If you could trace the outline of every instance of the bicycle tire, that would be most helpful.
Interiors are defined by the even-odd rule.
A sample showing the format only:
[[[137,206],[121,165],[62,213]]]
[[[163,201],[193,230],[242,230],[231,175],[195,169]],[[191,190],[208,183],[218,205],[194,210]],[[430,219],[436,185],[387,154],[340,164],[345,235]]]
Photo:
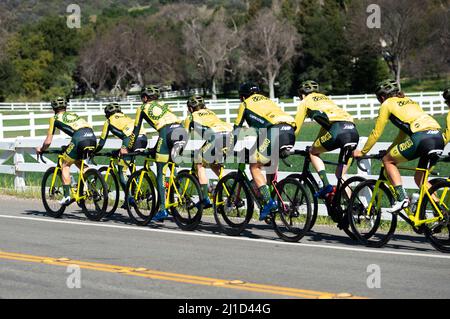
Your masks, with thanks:
[[[174,185],[178,188],[178,193],[188,192],[187,195],[182,198],[183,205],[174,207],[170,209],[175,222],[182,230],[188,231],[192,231],[197,228],[201,221],[203,210],[203,196],[200,184],[197,178],[188,172],[182,171],[176,175],[174,182],[171,186],[169,199],[171,203],[175,203],[176,199],[175,198],[176,193],[173,189]],[[181,181],[184,179],[190,182],[185,184]],[[189,187],[189,189],[182,190],[183,186]],[[195,214],[191,214],[191,210],[194,210]]]
[[[392,193],[384,183],[381,183],[379,189],[384,193],[385,197],[379,195],[379,205],[384,204],[385,208],[376,208],[372,205],[372,213],[369,219],[367,216],[365,203],[371,201],[374,188],[378,180],[367,180],[367,181],[360,183],[354,190],[349,202],[348,214],[347,215],[352,232],[360,243],[369,247],[379,248],[387,244],[395,232],[397,224],[397,214],[388,213],[385,211],[394,205],[394,199]],[[367,232],[364,228],[362,222],[366,221],[370,224]],[[383,214],[387,214],[388,218],[383,219]],[[390,223],[387,228],[386,225],[390,219]],[[382,199],[385,202],[381,203]],[[361,226],[361,229],[357,228]]]
[[[313,195],[318,192],[318,188],[319,187],[315,186],[315,182],[314,180],[314,184],[308,177],[303,174],[299,174],[295,173],[296,174],[291,174],[286,177],[289,178],[294,178],[299,180],[306,188],[309,192],[310,193],[309,198],[310,201],[312,205],[311,220],[309,228],[308,232],[309,231],[311,231],[315,224],[317,220],[319,207],[319,203],[318,198]]]
[[[450,253],[450,186],[450,182],[445,180],[441,180],[434,183],[434,185],[429,189],[430,194],[433,194],[440,199],[440,205],[444,212],[446,219],[440,223],[434,223],[432,226],[429,222],[422,225],[426,238],[435,249],[444,253]],[[425,196],[422,203],[420,214],[420,219],[425,221],[427,213],[430,213],[431,208],[435,217],[433,205],[429,208],[427,207],[431,202],[428,196]],[[445,193],[440,194],[439,189],[443,189]],[[438,238],[438,234],[441,238]]]
[[[112,206],[109,205],[109,200],[108,202],[108,206],[107,211],[105,215],[105,217],[111,217],[116,211],[118,207],[120,199],[120,186],[116,175],[111,169],[110,173],[107,178],[104,177],[108,190],[108,198],[110,198],[110,193],[115,192],[114,196],[113,198],[114,202]],[[108,167],[103,167],[99,169],[100,174],[106,173],[108,169]]]
[[[345,181],[341,186],[339,190],[335,195],[333,199],[332,205],[332,209],[336,211],[336,216],[338,220],[338,227],[344,231],[351,240],[358,240],[351,230],[348,220],[348,215],[347,217],[348,209],[349,205],[348,204],[350,199],[347,194],[343,192],[346,189],[353,183],[356,182],[361,183],[367,180],[366,178],[359,176],[353,176]],[[346,201],[346,203],[343,203],[342,200]],[[347,207],[344,210],[343,207]],[[343,196],[341,195],[346,194]]]
[[[143,191],[140,196],[135,196],[136,188],[138,184],[139,179],[143,170],[139,170],[132,174],[128,180],[126,187],[126,191],[125,200],[128,201],[127,212],[130,218],[135,224],[140,226],[144,226],[148,225],[153,218],[156,213],[157,206],[156,203],[157,202],[156,195],[155,186],[150,178],[147,173],[143,174],[144,178],[143,183],[147,183]],[[139,204],[142,202],[145,206],[144,200],[147,202],[147,214],[143,214],[143,209],[139,208]],[[129,202],[131,197],[136,203],[132,204]],[[142,185],[141,190],[142,192]]]
[[[237,236],[242,233],[252,218],[254,209],[254,202],[251,196],[252,196],[244,181],[236,172],[232,172],[223,177],[218,183],[213,195],[214,201],[213,200],[214,217],[217,224],[224,233],[230,236]],[[245,196],[246,203],[242,207],[246,207],[245,211],[241,212],[238,207],[234,212],[236,216],[230,216],[233,214],[230,214],[234,208],[238,206],[238,200],[244,200],[241,198],[233,198],[237,195],[241,196],[241,194]],[[241,192],[238,194],[229,193],[229,191],[234,192],[239,184]],[[238,219],[236,220],[230,220],[231,217]]]
[[[100,221],[105,215],[107,210],[108,202],[108,188],[105,181],[103,177],[98,170],[94,169],[88,169],[84,174],[84,179],[88,187],[91,194],[89,198],[93,200],[94,205],[95,209],[91,210],[86,205],[86,199],[81,200],[79,203],[85,215],[89,220],[96,221]],[[80,193],[85,197],[85,183],[80,183]],[[93,184],[95,181],[95,185]]]
[[[278,193],[273,194],[273,198],[276,198],[279,206],[277,211],[272,214],[272,223],[275,233],[283,240],[289,242],[298,242],[306,235],[310,228],[311,218],[311,204],[305,187],[297,179],[291,178],[285,178],[279,182],[276,186]],[[299,224],[293,225],[294,218],[298,218]],[[292,185],[291,189],[287,191],[287,185]]]
[[[60,201],[64,196],[62,187],[63,183],[60,169],[58,173],[57,180],[59,179],[61,183],[57,188],[53,187],[55,189],[51,189],[47,185],[48,180],[51,183],[56,167],[51,167],[44,173],[41,184],[41,196],[44,207],[48,216],[55,218],[60,218],[63,214],[67,206],[63,206],[58,203],[59,199]],[[53,206],[49,204],[49,198],[46,198],[48,194],[50,198],[56,194],[59,194],[61,198],[55,199],[57,205],[58,209],[50,207]],[[49,192],[47,194],[47,187]]]

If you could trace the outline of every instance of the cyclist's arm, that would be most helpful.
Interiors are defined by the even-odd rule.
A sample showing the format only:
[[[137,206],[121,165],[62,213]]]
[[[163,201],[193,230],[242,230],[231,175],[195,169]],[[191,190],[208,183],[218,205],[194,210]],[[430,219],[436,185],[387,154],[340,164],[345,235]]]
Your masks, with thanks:
[[[97,153],[101,151],[103,148],[105,144],[108,137],[109,131],[109,121],[107,120],[104,125],[100,138],[97,148],[95,152]]]
[[[138,136],[142,126],[143,116],[142,107],[139,107],[137,110],[135,120],[134,129],[132,135],[131,135],[129,140],[130,140],[127,147],[130,151],[132,149],[135,143],[135,141],[137,137]]]
[[[55,125],[55,119],[53,116],[50,120],[49,127],[47,134],[47,136],[43,143],[42,147],[38,148],[37,149],[38,152],[45,152],[50,146],[52,142],[54,133],[56,128]]]
[[[369,153],[372,148],[378,140],[383,132],[385,127],[389,120],[390,113],[388,105],[385,104],[381,106],[379,115],[377,119],[375,127],[372,131],[365,145],[362,150],[363,155]]]
[[[295,134],[297,137],[300,132],[303,124],[306,118],[307,112],[307,107],[301,103],[298,107],[297,113],[295,118],[296,126]]]
[[[447,117],[447,128],[445,134],[444,132],[445,145],[449,143],[450,143],[450,112]]]
[[[236,119],[234,125],[235,128],[240,127],[242,126],[245,120],[244,113],[245,115],[245,102],[244,102],[242,103],[241,103],[238,110],[238,114]]]

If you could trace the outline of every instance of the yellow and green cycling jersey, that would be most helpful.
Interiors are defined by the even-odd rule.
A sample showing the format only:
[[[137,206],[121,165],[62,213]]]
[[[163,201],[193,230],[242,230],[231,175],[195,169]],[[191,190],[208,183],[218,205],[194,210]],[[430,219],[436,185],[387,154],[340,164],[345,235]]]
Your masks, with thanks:
[[[118,113],[111,115],[104,125],[100,138],[98,149],[97,151],[102,149],[107,139],[110,132],[115,136],[123,141],[123,146],[127,146],[134,129],[134,120],[122,113]],[[145,130],[142,126],[139,135],[145,135]]]
[[[255,128],[268,128],[280,124],[287,124],[295,127],[295,119],[280,108],[277,104],[261,94],[255,94],[250,97],[240,104],[237,118],[234,124],[240,128],[245,120],[249,126]]]
[[[123,140],[124,139],[131,136],[133,132],[134,126],[134,120],[122,113],[117,113],[113,115],[105,122],[102,133],[100,138],[105,140],[108,136],[109,132],[110,132],[117,137]],[[142,127],[138,135],[144,135],[146,130]]]
[[[50,120],[48,132],[49,135],[54,135],[56,129],[58,129],[71,137],[79,130],[85,128],[92,128],[92,126],[85,120],[74,113],[68,111],[56,114]]]
[[[186,118],[184,122],[184,126],[188,131],[195,130],[196,133],[202,136],[208,129],[214,133],[225,132],[233,132],[233,125],[223,121],[212,111],[205,108],[206,109],[201,109],[192,113]]]
[[[378,140],[383,132],[386,124],[390,121],[401,130],[393,142],[393,146],[403,141],[406,137],[418,132],[422,132],[430,130],[439,130],[442,128],[435,119],[423,111],[420,105],[409,98],[392,97],[388,99],[381,105],[375,127],[371,133],[365,145],[362,150],[362,154],[367,154],[372,148]]]
[[[173,113],[168,105],[161,101],[151,101],[144,104],[137,109],[133,133],[130,138],[130,143],[128,147],[130,149],[132,148],[135,142],[136,138],[139,134],[144,120],[154,129],[159,132],[165,127],[172,124],[181,124],[183,121]]]
[[[296,130],[295,134],[298,135],[304,122],[307,117],[316,122],[327,131],[329,131],[333,123],[338,122],[354,122],[353,117],[347,112],[336,105],[331,99],[324,95],[319,93],[313,93],[308,95],[305,99],[300,102],[295,119],[296,125]]]
[[[447,128],[444,134],[444,136],[445,144],[446,144],[450,143],[450,112],[447,117]]]

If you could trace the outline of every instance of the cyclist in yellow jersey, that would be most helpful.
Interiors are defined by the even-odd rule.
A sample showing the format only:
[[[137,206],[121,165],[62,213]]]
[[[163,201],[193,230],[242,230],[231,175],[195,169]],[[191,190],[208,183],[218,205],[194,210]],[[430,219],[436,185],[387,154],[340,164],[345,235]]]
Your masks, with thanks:
[[[319,84],[314,81],[305,81],[300,86],[298,91],[301,102],[298,107],[296,118],[295,117],[297,128],[295,132],[297,136],[300,132],[303,124],[307,117],[319,124],[321,127],[319,134],[310,151],[310,156],[312,165],[318,173],[323,183],[323,188],[314,196],[323,198],[333,191],[333,187],[329,182],[327,177],[324,163],[320,157],[321,154],[341,148],[350,143],[355,143],[355,149],[359,140],[359,135],[351,115],[337,106],[333,101],[326,96],[319,93]],[[347,169],[346,165],[342,174],[345,175]],[[336,175],[340,174],[337,170]]]
[[[121,154],[125,155],[128,151],[133,149],[142,126],[144,120],[154,128],[158,132],[159,136],[156,147],[157,184],[160,203],[160,209],[153,219],[156,221],[162,221],[168,216],[168,212],[165,208],[165,190],[163,169],[166,163],[170,160],[173,147],[174,147],[176,142],[186,141],[187,137],[187,133],[181,124],[182,120],[175,115],[170,109],[168,105],[163,102],[158,100],[160,96],[160,90],[153,86],[142,88],[141,97],[143,104],[137,111],[135,121],[134,129],[127,149],[121,149]]]
[[[208,180],[205,168],[209,166],[219,177],[222,165],[228,153],[233,150],[234,144],[233,125],[220,120],[218,116],[212,111],[207,109],[203,97],[199,96],[192,96],[187,103],[189,113],[184,123],[184,127],[190,132],[194,132],[200,136],[205,142],[195,160],[197,173],[204,197],[203,208],[208,208],[212,206],[208,194]]]
[[[91,126],[89,123],[74,113],[66,111],[67,105],[64,98],[59,97],[50,103],[55,114],[52,118],[51,117],[47,136],[41,148],[40,146],[36,150],[38,154],[46,151],[50,147],[56,129],[60,130],[72,138],[63,155],[62,174],[64,197],[60,202],[61,205],[68,205],[71,201],[70,193],[71,189],[71,182],[70,169],[71,165],[76,164],[79,168],[84,151],[87,149],[95,150],[97,141]]]
[[[277,204],[271,197],[268,183],[273,176],[269,173],[266,180],[262,173],[262,167],[271,163],[276,167],[278,167],[279,158],[284,158],[288,156],[289,152],[295,145],[295,122],[294,118],[285,112],[273,101],[261,94],[259,87],[253,84],[245,83],[240,86],[239,93],[241,101],[237,118],[235,122],[235,127],[241,127],[245,121],[251,127],[257,129],[257,148],[256,153],[250,164],[250,170],[254,181],[260,191],[264,205],[260,213],[260,220],[264,220],[269,215],[272,210],[276,209]],[[279,151],[277,154],[272,154],[273,149]]]
[[[446,122],[447,126],[446,130],[444,134],[445,144],[446,144],[450,143],[450,111],[447,116],[447,120]],[[445,101],[445,102],[449,107],[450,109],[450,88],[447,88],[443,93],[443,97]]]
[[[134,127],[134,120],[122,113],[121,106],[117,103],[109,103],[104,110],[106,119],[96,151],[96,153],[100,152],[103,148],[110,132],[118,138],[122,140],[122,148],[127,148],[130,142],[130,140]],[[119,163],[118,167],[119,175],[119,181],[124,191],[126,186],[125,174],[127,167],[125,161],[129,159],[125,156]],[[133,149],[146,149],[148,142],[145,134],[145,130],[142,128],[134,145]],[[121,208],[125,208],[125,205]]]
[[[408,98],[399,89],[397,82],[392,80],[386,80],[379,84],[376,94],[381,105],[378,118],[375,127],[362,150],[356,150],[353,157],[359,157],[368,153],[380,137],[387,123],[390,121],[400,129],[399,133],[388,150],[388,154],[382,159],[388,176],[396,189],[396,202],[392,208],[392,212],[398,211],[409,205],[409,199],[402,185],[402,179],[396,164],[420,158],[418,168],[425,168],[428,160],[430,151],[439,150],[443,150],[444,146],[444,141],[439,123],[429,115],[423,111],[419,104]],[[418,186],[422,185],[424,173],[416,171],[415,180]]]

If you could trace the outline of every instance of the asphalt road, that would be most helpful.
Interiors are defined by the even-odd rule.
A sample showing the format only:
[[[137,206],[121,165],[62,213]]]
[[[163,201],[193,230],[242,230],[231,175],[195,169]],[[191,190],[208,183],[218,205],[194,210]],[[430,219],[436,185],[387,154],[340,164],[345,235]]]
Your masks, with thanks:
[[[259,222],[252,225],[242,237],[228,237],[218,233],[213,223],[205,222],[196,232],[182,232],[170,221],[145,227],[131,225],[125,211],[104,222],[90,222],[74,207],[66,212],[62,219],[46,218],[41,202],[2,196],[0,200],[0,298],[211,298],[215,299],[244,298],[327,298],[350,295],[337,295],[343,293],[366,298],[450,298],[450,256],[437,252],[421,237],[409,235],[397,235],[384,249],[370,249],[356,245],[334,227],[321,227],[297,244],[285,243],[277,239],[271,227]]]

